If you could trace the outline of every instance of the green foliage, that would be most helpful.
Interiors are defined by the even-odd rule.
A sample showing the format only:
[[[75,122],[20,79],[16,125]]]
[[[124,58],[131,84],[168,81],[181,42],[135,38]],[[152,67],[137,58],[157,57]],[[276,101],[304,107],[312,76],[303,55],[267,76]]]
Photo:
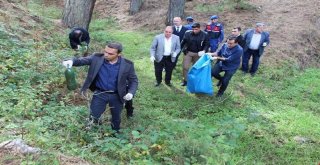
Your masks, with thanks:
[[[24,156],[20,164],[63,164],[59,158],[61,153],[83,159],[94,164],[103,164],[107,162],[111,164],[312,164],[320,159],[319,149],[320,145],[319,106],[320,87],[318,83],[320,79],[319,68],[311,68],[301,72],[296,64],[289,62],[285,63],[281,66],[265,66],[263,62],[256,77],[244,76],[238,71],[231,81],[225,96],[220,99],[208,96],[187,94],[184,87],[179,86],[181,75],[181,60],[173,75],[174,88],[161,85],[157,89],[153,85],[155,80],[153,66],[149,61],[149,50],[154,33],[122,31],[114,21],[97,19],[92,21],[90,31],[93,39],[88,52],[101,51],[107,41],[117,41],[123,43],[124,47],[123,56],[134,61],[140,84],[138,92],[134,99],[135,115],[133,119],[127,119],[122,115],[122,133],[114,135],[108,123],[110,111],[106,111],[103,115],[103,124],[99,126],[94,126],[89,130],[84,129],[88,115],[88,102],[80,98],[77,90],[69,92],[66,88],[61,61],[74,55],[74,51],[69,48],[67,40],[68,31],[48,33],[45,40],[36,42],[32,40],[22,41],[16,36],[7,31],[18,31],[19,26],[10,26],[18,29],[10,29],[0,26],[0,45],[3,52],[0,56],[0,113],[0,141],[16,138],[22,138],[31,145],[42,149],[44,153],[39,156]],[[86,75],[87,67],[77,68],[77,81],[82,83]],[[48,23],[38,25],[34,32],[40,29],[55,29]],[[297,136],[309,138],[307,142],[300,144],[293,139]],[[13,156],[7,156],[5,160],[20,159]]]
[[[217,3],[213,4],[205,3],[201,3],[197,4],[196,9],[197,11],[202,12],[218,13],[226,11],[241,10],[252,10],[256,8],[252,5],[246,0],[223,0],[225,1],[220,1]]]

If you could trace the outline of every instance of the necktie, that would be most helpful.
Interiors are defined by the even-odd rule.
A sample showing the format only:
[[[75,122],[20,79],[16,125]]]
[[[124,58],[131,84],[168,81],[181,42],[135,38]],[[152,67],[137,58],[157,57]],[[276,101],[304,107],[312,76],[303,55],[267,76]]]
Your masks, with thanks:
[[[179,27],[176,28],[178,29],[176,29],[179,34]]]

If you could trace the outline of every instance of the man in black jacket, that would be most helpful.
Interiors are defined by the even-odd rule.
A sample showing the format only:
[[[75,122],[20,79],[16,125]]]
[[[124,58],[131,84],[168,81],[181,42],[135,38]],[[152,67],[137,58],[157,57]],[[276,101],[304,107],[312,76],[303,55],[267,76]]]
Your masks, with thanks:
[[[79,50],[82,45],[82,42],[85,42],[85,46],[86,50],[90,42],[90,38],[89,33],[86,29],[78,27],[77,28],[73,28],[71,32],[69,34],[70,45],[72,49],[77,50]]]
[[[195,22],[192,26],[192,30],[186,32],[182,41],[181,46],[182,50],[185,55],[183,59],[183,79],[182,86],[186,86],[187,82],[187,74],[191,64],[193,64],[206,52],[208,52],[209,46],[209,39],[207,33],[201,30],[200,28],[200,24]]]
[[[244,37],[240,34],[241,28],[242,27],[236,27],[232,29],[232,35],[233,35],[237,36],[236,40],[239,45],[243,48],[244,48],[245,44],[245,42]]]

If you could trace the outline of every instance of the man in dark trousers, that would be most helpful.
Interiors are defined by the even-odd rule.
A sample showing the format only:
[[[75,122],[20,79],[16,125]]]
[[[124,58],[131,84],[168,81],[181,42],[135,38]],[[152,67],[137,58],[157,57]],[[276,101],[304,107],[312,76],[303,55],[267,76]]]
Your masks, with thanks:
[[[183,39],[184,35],[187,30],[187,28],[183,26],[182,25],[182,21],[180,17],[175,17],[173,20],[173,24],[174,24],[173,28],[173,32],[172,34],[179,36],[180,42],[180,44]],[[177,55],[176,59],[174,63],[174,67],[176,66],[177,62],[181,52],[180,51]]]
[[[210,52],[216,52],[216,51],[218,48],[220,43],[223,41],[224,37],[224,29],[222,24],[218,22],[218,16],[216,15],[212,15],[210,19],[211,19],[211,23],[207,25],[205,31],[208,33],[210,45]]]
[[[182,50],[185,55],[183,59],[183,81],[180,86],[186,86],[187,84],[187,74],[191,65],[192,65],[206,52],[208,52],[209,46],[209,39],[207,33],[201,30],[200,28],[200,24],[195,22],[192,26],[192,30],[186,32],[181,44],[181,46]]]
[[[90,107],[90,121],[96,123],[100,123],[100,116],[104,113],[107,104],[109,105],[111,112],[112,117],[111,124],[112,129],[118,132],[120,128],[121,116],[121,111],[123,107],[124,102],[132,99],[137,89],[138,85],[138,81],[137,77],[135,73],[134,64],[130,61],[120,56],[122,49],[123,49],[121,43],[109,43],[105,48],[103,53],[95,53],[89,56],[80,58],[75,58],[72,60],[63,61],[63,65],[78,66],[89,65],[89,68],[86,80],[85,81],[81,90],[82,93],[85,93],[88,88],[94,92]]]
[[[269,33],[264,31],[263,29],[265,24],[261,23],[257,23],[255,29],[249,29],[245,32],[244,37],[246,43],[244,47],[244,52],[242,60],[242,70],[244,73],[248,73],[248,70],[253,77],[258,69],[258,68],[260,61],[260,57],[263,55],[264,49],[267,45],[269,45],[270,40],[269,39]],[[249,70],[249,61],[251,57],[252,55],[252,65],[250,71]]]
[[[238,68],[240,65],[241,57],[243,53],[243,48],[239,45],[238,44],[236,38],[238,37],[234,35],[232,35],[228,37],[227,41],[218,52],[213,53],[209,53],[214,57],[211,59],[216,59],[218,60],[212,69],[212,73],[211,71],[212,76],[219,80],[218,84],[219,88],[218,92],[216,96],[221,97],[224,93],[232,77],[236,72]],[[220,72],[224,72],[223,76],[220,75]]]
[[[77,50],[79,50],[82,45],[83,47],[82,42],[83,42],[87,43],[85,45],[84,44],[86,51],[90,42],[90,38],[89,33],[86,29],[78,27],[77,28],[73,28],[71,32],[69,34],[70,45],[72,49]]]
[[[150,59],[152,63],[153,61],[155,72],[156,81],[155,86],[157,87],[161,84],[162,80],[162,74],[164,68],[165,70],[165,84],[168,86],[172,86],[171,81],[172,73],[176,59],[177,55],[181,50],[179,37],[173,34],[172,35],[173,30],[172,26],[167,26],[164,31],[165,32],[154,37],[150,50]]]

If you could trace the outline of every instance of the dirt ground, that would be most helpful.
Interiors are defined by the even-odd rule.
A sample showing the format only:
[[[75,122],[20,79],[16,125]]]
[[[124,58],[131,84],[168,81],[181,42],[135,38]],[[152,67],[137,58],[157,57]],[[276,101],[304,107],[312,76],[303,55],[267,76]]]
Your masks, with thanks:
[[[220,15],[219,21],[223,23],[225,28],[225,35],[230,34],[232,27],[241,26],[243,30],[254,27],[256,22],[263,22],[267,25],[265,30],[270,32],[270,36],[271,44],[266,50],[263,62],[269,65],[279,64],[285,61],[294,62],[302,69],[308,66],[313,66],[320,67],[320,42],[320,1],[316,0],[306,0],[302,1],[298,0],[249,0],[248,2],[257,9],[249,10],[243,10],[227,11],[220,13],[201,13],[196,11],[196,5],[202,3],[209,4],[216,4],[220,1],[214,0],[194,0],[186,2],[185,16],[192,16],[197,22],[206,23],[209,19],[211,15]],[[102,0],[97,0],[95,8],[95,12],[100,18],[112,16],[116,18],[122,26],[129,30],[145,29],[159,31],[164,28],[166,15],[168,4],[168,0],[151,0],[145,1],[139,13],[132,16],[128,15],[129,11],[130,2],[126,0],[111,0],[107,3]]]

